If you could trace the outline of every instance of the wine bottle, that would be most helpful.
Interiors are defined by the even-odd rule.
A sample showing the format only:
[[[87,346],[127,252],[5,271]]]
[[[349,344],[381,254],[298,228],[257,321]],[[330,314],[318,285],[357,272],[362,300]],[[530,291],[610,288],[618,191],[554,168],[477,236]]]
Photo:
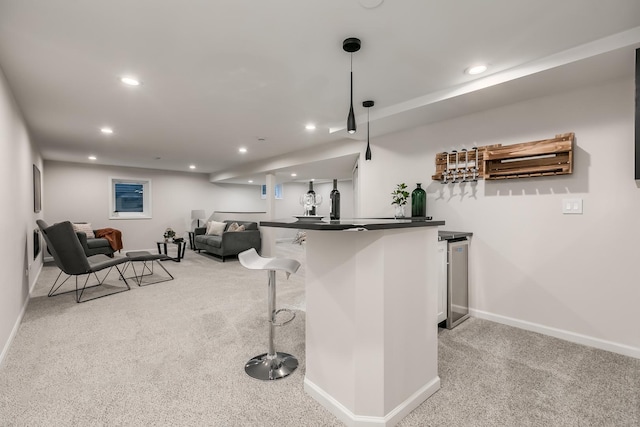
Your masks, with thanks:
[[[315,192],[313,189],[313,181],[310,181],[309,184],[309,189],[307,193],[308,194],[313,196],[314,202],[315,204]],[[314,216],[316,215],[316,207],[314,204],[309,212],[309,215]]]
[[[337,179],[333,179],[333,189],[330,194],[330,201],[331,199],[330,208],[330,220],[340,220],[340,193],[337,188]]]

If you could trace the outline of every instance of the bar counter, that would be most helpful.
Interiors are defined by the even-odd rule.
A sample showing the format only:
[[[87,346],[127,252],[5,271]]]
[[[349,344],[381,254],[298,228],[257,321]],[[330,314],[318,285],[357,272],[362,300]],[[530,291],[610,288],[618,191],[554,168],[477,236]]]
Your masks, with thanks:
[[[304,387],[308,393],[348,426],[393,426],[440,388],[437,363],[437,259],[438,227],[445,222],[420,219],[349,219],[334,221],[305,218],[301,220],[291,219],[260,222],[261,227],[294,228],[306,230],[306,365]]]
[[[329,220],[324,217],[307,217],[302,216],[289,219],[281,219],[270,221],[261,221],[259,226],[283,228],[289,228],[311,230],[316,230],[339,231],[356,229],[375,230],[420,227],[428,227],[444,225],[445,221],[437,221],[424,219],[404,218],[399,219],[387,218],[362,218],[333,220]]]

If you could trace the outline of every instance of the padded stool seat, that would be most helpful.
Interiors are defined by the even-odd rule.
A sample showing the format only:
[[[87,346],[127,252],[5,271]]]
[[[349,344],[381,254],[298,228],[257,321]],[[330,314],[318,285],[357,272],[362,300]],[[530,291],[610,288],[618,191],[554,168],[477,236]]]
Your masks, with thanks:
[[[263,380],[273,380],[286,377],[298,367],[298,360],[290,354],[281,352],[276,352],[274,344],[275,326],[282,326],[295,318],[295,313],[285,309],[275,310],[276,284],[275,271],[284,271],[288,278],[290,274],[296,273],[300,266],[299,262],[293,259],[260,257],[253,247],[238,254],[238,259],[241,265],[247,269],[268,271],[268,305],[269,329],[268,352],[254,357],[245,364],[245,372],[252,377]],[[280,323],[276,323],[276,315],[283,311],[291,313],[292,317],[287,321]]]
[[[147,251],[132,251],[126,253],[126,257],[129,258],[129,263],[127,266],[131,265],[134,275],[134,279],[139,286],[144,286],[163,282],[173,280],[174,278],[168,271],[159,261],[169,259],[171,258],[163,254],[153,254]],[[144,276],[150,276],[154,275],[154,262],[162,268],[169,277],[162,277],[157,280],[145,283],[143,283]],[[143,262],[139,276],[135,266],[134,262]]]

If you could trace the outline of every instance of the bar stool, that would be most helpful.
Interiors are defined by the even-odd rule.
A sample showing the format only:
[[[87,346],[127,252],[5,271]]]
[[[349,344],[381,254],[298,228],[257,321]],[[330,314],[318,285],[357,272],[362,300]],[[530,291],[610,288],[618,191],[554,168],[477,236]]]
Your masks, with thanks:
[[[295,317],[295,313],[287,309],[275,310],[276,298],[276,270],[285,271],[287,277],[298,270],[300,263],[293,259],[260,257],[254,247],[239,254],[238,259],[241,265],[248,269],[268,271],[268,303],[269,329],[268,352],[254,357],[245,364],[245,372],[252,377],[261,380],[274,380],[286,377],[298,367],[298,360],[290,354],[275,351],[274,343],[275,327],[284,325],[292,321]],[[283,311],[290,313],[293,317],[281,323],[276,323],[276,316]]]

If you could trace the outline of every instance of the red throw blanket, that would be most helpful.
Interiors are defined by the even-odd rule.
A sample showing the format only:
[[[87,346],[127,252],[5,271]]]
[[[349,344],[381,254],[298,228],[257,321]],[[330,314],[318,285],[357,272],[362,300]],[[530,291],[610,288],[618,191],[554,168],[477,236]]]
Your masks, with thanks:
[[[123,249],[122,236],[121,231],[116,229],[110,228],[101,229],[95,230],[95,234],[96,238],[104,238],[108,240],[111,247],[115,252]]]

